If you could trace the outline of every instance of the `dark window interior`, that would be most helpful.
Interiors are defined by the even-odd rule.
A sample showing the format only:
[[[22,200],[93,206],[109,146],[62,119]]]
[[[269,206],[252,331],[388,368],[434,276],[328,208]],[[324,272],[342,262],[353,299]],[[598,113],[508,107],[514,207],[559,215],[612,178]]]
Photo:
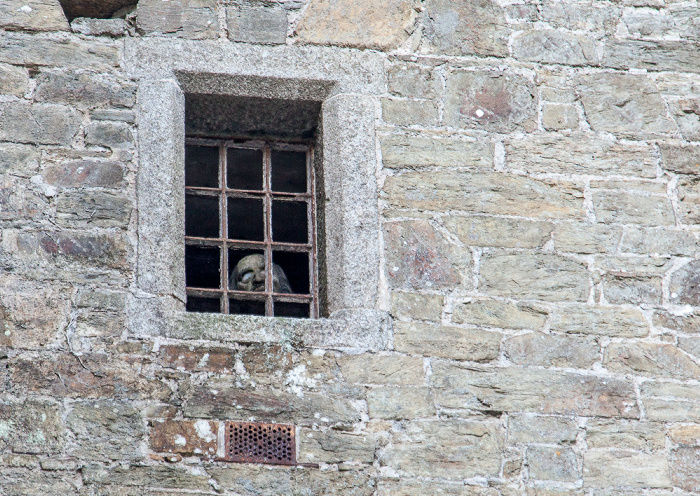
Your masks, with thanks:
[[[316,271],[314,210],[315,204],[311,145],[285,142],[199,139],[188,137],[185,153],[185,184],[186,188],[185,221],[186,248],[185,252],[187,311],[305,318],[318,316],[318,297]]]

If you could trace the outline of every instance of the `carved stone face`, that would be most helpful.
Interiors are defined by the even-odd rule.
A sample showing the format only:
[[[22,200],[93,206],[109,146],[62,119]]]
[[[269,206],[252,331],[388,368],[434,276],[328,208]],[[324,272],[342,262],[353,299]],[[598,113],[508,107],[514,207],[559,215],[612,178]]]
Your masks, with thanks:
[[[266,277],[264,256],[260,254],[253,254],[242,258],[231,273],[229,279],[229,289],[234,289],[240,291],[260,292],[265,291],[265,281]],[[282,268],[278,264],[273,264],[273,291],[276,293],[292,293],[288,280]]]

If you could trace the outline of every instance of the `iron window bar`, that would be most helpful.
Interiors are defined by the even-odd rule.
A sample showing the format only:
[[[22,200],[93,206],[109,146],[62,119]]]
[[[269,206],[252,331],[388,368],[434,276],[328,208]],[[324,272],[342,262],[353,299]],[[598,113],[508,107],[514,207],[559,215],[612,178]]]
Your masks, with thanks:
[[[220,313],[230,314],[230,300],[265,302],[265,316],[275,316],[275,302],[309,304],[309,318],[317,318],[319,312],[316,237],[316,206],[315,177],[313,165],[313,147],[309,144],[299,144],[271,141],[250,141],[186,138],[186,146],[218,147],[218,188],[185,185],[186,196],[218,198],[219,237],[185,236],[185,246],[219,247],[220,271],[219,289],[185,286],[187,297],[219,298]],[[230,249],[263,250],[265,263],[265,291],[242,291],[229,288],[229,276],[233,267],[229,260]],[[308,256],[309,293],[275,293],[273,286],[273,252],[304,253]],[[228,198],[238,198],[262,200],[264,232],[262,241],[234,239],[229,237]],[[272,151],[300,151],[306,153],[306,191],[302,193],[272,190]],[[272,201],[279,202],[305,202],[307,217],[306,243],[299,243],[275,241],[272,223]],[[242,149],[262,151],[262,190],[228,188],[228,149]]]

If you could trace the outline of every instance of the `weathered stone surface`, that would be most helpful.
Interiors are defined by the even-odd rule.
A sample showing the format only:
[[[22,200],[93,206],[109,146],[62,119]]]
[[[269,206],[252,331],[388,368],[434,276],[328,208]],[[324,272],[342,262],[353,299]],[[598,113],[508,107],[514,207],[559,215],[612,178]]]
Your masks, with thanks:
[[[30,65],[81,68],[85,69],[90,68],[107,71],[112,69],[118,65],[118,50],[114,43],[94,40],[87,41],[64,37],[56,39],[45,38],[22,33],[4,32],[0,34],[0,62],[4,62],[18,65]]]
[[[379,452],[379,463],[408,476],[420,476],[449,479],[460,479],[477,476],[496,476],[500,467],[500,459],[498,455],[502,441],[502,434],[499,425],[494,422],[462,421],[436,421],[432,422],[412,422],[407,424],[404,429],[392,433],[392,444]]]
[[[51,165],[42,171],[42,177],[47,184],[64,187],[93,187],[116,188],[122,183],[124,176],[124,167],[120,162],[89,160],[81,160],[77,161],[63,162],[59,164]]]
[[[700,395],[696,386],[692,385],[652,381],[645,381],[640,386],[641,398],[649,420],[669,422],[700,422]]]
[[[458,409],[468,412],[526,412],[549,414],[634,418],[639,416],[634,389],[631,383],[623,380],[547,370],[512,367],[493,370],[481,369],[443,362],[434,362],[432,366],[433,372],[430,381],[436,389],[437,404],[442,407]]]
[[[396,350],[407,353],[480,362],[490,361],[497,358],[501,340],[501,334],[495,332],[432,324],[396,322],[394,338]]]
[[[405,289],[418,288],[438,289],[443,288],[452,288],[460,282],[460,276],[449,255],[457,251],[449,243],[445,237],[425,221],[407,221],[403,222],[393,222],[385,224],[385,240],[387,247],[386,254],[387,258],[386,267],[387,277],[392,287]],[[469,263],[469,255],[465,253],[464,257]]]
[[[146,34],[160,34],[173,33],[182,29],[182,22],[183,4],[182,0],[175,0],[164,2],[157,0],[140,0],[138,4],[137,13],[137,25],[139,29]]]
[[[649,325],[639,309],[627,308],[582,306],[558,306],[552,314],[549,326],[552,331],[579,334],[589,334],[614,337],[646,337],[649,333]]]
[[[0,94],[21,97],[29,90],[29,76],[28,71],[24,68],[0,63]]]
[[[517,248],[535,248],[540,247],[549,241],[554,226],[547,222],[536,222],[519,219],[515,219],[484,216],[450,216],[445,218],[443,222],[445,226],[459,238],[467,246],[483,246]]]
[[[691,492],[696,492],[700,491],[700,448],[694,447],[679,447],[672,451],[670,457],[670,464],[671,476],[674,484],[684,490]]]
[[[127,403],[108,400],[82,401],[72,405],[72,409],[68,414],[66,421],[67,426],[74,435],[71,445],[67,448],[67,453],[78,458],[85,459],[106,461],[113,460],[134,460],[143,458],[140,447],[144,431],[141,417],[136,409]]]
[[[377,489],[376,496],[423,496],[427,495],[436,496],[497,496],[500,494],[495,488],[491,488],[478,486],[465,486],[463,482],[425,481],[403,480],[399,481],[385,480],[380,480],[377,485]]]
[[[576,421],[570,418],[550,416],[516,415],[509,416],[508,429],[508,442],[512,444],[525,443],[529,444],[534,443],[571,443],[575,442],[579,430]]]
[[[692,261],[673,272],[669,285],[670,299],[673,304],[687,304],[695,306],[700,306],[700,261]]]
[[[700,425],[694,424],[692,425],[676,425],[669,428],[669,437],[673,443],[681,445],[693,446],[697,446],[697,440],[700,439]]]
[[[86,144],[93,145],[103,146],[111,148],[131,148],[134,144],[134,139],[129,125],[121,122],[95,121],[87,126],[86,131]]]
[[[432,69],[415,64],[405,63],[400,63],[391,66],[388,71],[388,86],[389,92],[395,95],[403,97],[432,99],[436,98],[441,89],[441,82]]]
[[[367,399],[370,418],[388,419],[391,420],[416,419],[429,417],[433,417],[436,413],[429,388],[419,387],[380,387],[370,389],[367,394]]]
[[[393,316],[400,318],[405,318],[434,321],[439,321],[442,314],[442,308],[444,299],[442,295],[420,294],[397,292],[391,292],[391,312]]]
[[[614,448],[644,450],[656,450],[663,449],[665,445],[665,434],[663,424],[654,422],[641,422],[633,420],[616,420],[590,419],[586,425],[586,442],[589,448]]]
[[[584,107],[587,118],[593,130],[615,133],[667,134],[675,131],[676,127],[672,120],[667,117],[666,107],[657,90],[648,77],[643,75],[602,73],[578,76],[576,79],[577,89]]]
[[[455,304],[453,308],[453,321],[457,323],[515,329],[541,329],[544,325],[547,315],[547,311],[525,304],[517,304],[495,300],[474,299],[468,302]]]
[[[689,225],[700,223],[700,182],[695,178],[681,178],[678,183],[677,190],[679,201],[679,208],[681,216],[681,223]]]
[[[460,70],[449,73],[447,80],[444,120],[447,125],[463,128],[475,128],[489,132],[532,131],[536,128],[536,113],[537,101],[535,89],[531,82],[521,76],[502,73]]]
[[[217,453],[218,423],[204,420],[191,421],[181,420],[167,420],[161,421],[157,420],[150,423],[150,444],[152,449],[157,452],[164,452],[177,453],[185,455],[201,455],[212,457]]]
[[[11,175],[0,177],[0,220],[13,221],[34,219],[38,220],[49,207],[48,202],[45,196],[41,195],[35,190],[29,187],[25,181]]]
[[[666,312],[662,310],[657,310],[652,317],[652,323],[655,328],[664,328],[683,333],[696,333],[700,332],[700,317],[694,314],[689,314],[677,315]]]
[[[129,220],[133,206],[130,199],[120,196],[98,191],[82,192],[59,194],[56,200],[57,219],[60,225],[70,226],[85,225],[103,227],[125,227]]]
[[[86,17],[80,17],[72,20],[70,27],[73,32],[89,36],[109,36],[116,37],[123,36],[127,34],[128,25],[124,19],[98,19]]]
[[[645,69],[652,71],[675,71],[679,67],[683,67],[686,72],[700,72],[700,63],[695,55],[697,50],[695,44],[684,41],[647,41],[625,40],[610,40],[605,44],[602,64],[609,67],[624,69],[634,68]]]
[[[622,234],[622,228],[596,224],[567,223],[557,224],[554,235],[555,249],[561,252],[590,254],[597,253],[616,253]]]
[[[182,14],[183,28],[183,37],[188,39],[201,40],[218,38],[219,25],[217,14],[217,4],[216,0],[197,0],[195,1],[185,2],[185,7]]]
[[[700,358],[700,337],[678,337],[678,347],[682,350],[692,355],[696,358]]]
[[[426,35],[429,42],[428,51],[450,55],[467,55],[504,56],[508,55],[508,39],[509,31],[502,8],[497,3],[490,0],[481,0],[466,3],[452,2],[445,0],[430,0],[427,4],[423,22]]]
[[[594,338],[541,333],[537,332],[512,337],[504,341],[504,355],[517,365],[553,367],[580,368],[584,369],[589,368],[600,359],[600,346]]]
[[[20,349],[37,349],[54,348],[63,338],[61,334],[69,320],[70,306],[69,295],[59,287],[43,287],[39,284],[9,276],[5,276],[0,281],[0,345]]]
[[[333,431],[325,432],[302,428],[298,436],[300,460],[311,463],[336,463],[352,461],[364,463],[373,463],[376,441],[372,435],[359,435]]]
[[[134,106],[136,89],[135,85],[122,81],[110,76],[91,72],[54,70],[47,72],[42,72],[37,79],[37,87],[33,97],[38,101],[50,103],[69,103],[80,106],[97,107],[110,104],[118,106],[129,107]]]
[[[301,471],[294,474],[294,484],[292,494],[306,495],[311,496],[372,496],[374,491],[373,484],[370,482],[369,475],[355,471],[321,471],[312,469],[307,471]]]
[[[527,448],[527,462],[529,469],[530,478],[534,479],[545,480],[568,481],[572,482],[580,478],[579,462],[574,451],[570,448],[536,446]]]
[[[423,360],[417,357],[387,356],[367,354],[338,357],[338,364],[347,382],[365,384],[421,385],[424,383]]]
[[[330,470],[324,471],[314,470],[291,470],[285,467],[280,467],[245,465],[239,465],[234,468],[215,468],[208,470],[212,476],[223,488],[234,491],[242,496],[277,496],[283,494],[288,494],[310,496],[370,496],[373,492],[373,486],[369,481],[367,476],[357,471],[338,472]]]
[[[62,408],[58,403],[47,401],[28,399],[21,401],[7,399],[0,403],[0,447],[10,447],[15,453],[32,453],[43,454],[60,452],[64,445],[65,432],[61,418]]]
[[[123,236],[110,234],[88,235],[67,232],[69,231],[40,233],[11,231],[4,233],[2,244],[4,250],[21,254],[35,260],[75,262],[93,266],[123,268],[126,262],[126,241]]]
[[[509,168],[529,172],[572,174],[615,175],[625,175],[649,178],[656,178],[656,162],[652,146],[641,143],[623,143],[582,133],[556,134],[532,135],[523,138],[506,140],[506,163]]]
[[[280,44],[285,43],[288,25],[286,12],[282,6],[263,5],[253,6],[242,5],[228,7],[226,11],[228,31],[229,40],[240,42]]]
[[[235,363],[234,350],[222,348],[198,348],[183,346],[169,345],[159,347],[159,361],[164,366],[180,370],[205,371],[220,373],[235,370]],[[284,363],[275,362],[278,367],[284,365]]]
[[[700,379],[700,367],[696,364],[685,354],[673,345],[669,344],[646,343],[640,342],[627,344],[619,343],[611,343],[606,350],[603,365],[610,370],[625,373],[637,373],[644,376],[653,376],[673,378]]]
[[[5,102],[0,104],[0,140],[30,143],[68,145],[77,132],[81,121],[80,115],[73,109],[63,105],[31,104],[24,102]]]
[[[603,277],[604,295],[607,302],[611,304],[627,304],[652,306],[661,304],[662,296],[662,282],[660,277],[653,278],[628,275],[622,275],[616,276],[607,275]]]
[[[659,145],[664,169],[681,174],[700,174],[700,146],[696,146],[684,144],[668,143],[660,143]]]
[[[579,125],[579,117],[578,110],[574,105],[555,103],[547,103],[543,105],[542,116],[542,122],[544,129],[552,131],[578,129]]]
[[[397,133],[393,133],[382,139],[381,143],[383,166],[394,169],[407,168],[417,168],[431,166],[475,167],[481,169],[490,169],[493,165],[493,153],[492,146],[485,141],[469,137],[444,135],[440,134],[422,134],[418,136],[401,135]]]
[[[667,37],[672,37],[697,41],[700,37],[698,33],[697,7],[672,3],[656,15],[651,15],[644,9],[627,9],[623,11],[622,21],[625,25],[630,35],[635,38],[656,39],[663,39]]]
[[[666,197],[642,194],[638,192],[631,192],[600,190],[593,190],[593,202],[597,221],[604,223],[636,224],[650,226],[674,225],[675,221],[670,201]]]
[[[225,490],[233,490],[242,496],[277,496],[283,494],[293,494],[293,484],[292,473],[287,467],[241,464],[230,464],[226,468],[214,467],[208,470],[209,475]]]
[[[460,172],[456,171],[424,172],[411,171],[400,175],[387,177],[384,187],[383,196],[392,206],[443,211],[452,209],[480,213],[502,215],[514,215],[547,219],[568,218],[583,218],[583,196],[580,189],[565,183],[550,183],[519,176],[495,173]]]
[[[312,0],[306,10],[295,31],[300,42],[325,45],[335,45],[384,50],[393,48],[406,39],[413,30],[417,4],[412,0],[392,0],[379,4],[346,0],[335,1],[325,0]]]
[[[568,2],[564,4],[555,0],[545,0],[541,6],[541,19],[554,27],[575,31],[587,31],[597,37],[603,34],[612,35],[616,30],[620,15],[620,9],[617,4],[609,5],[600,5],[595,2],[584,1],[578,2]]]
[[[81,486],[82,482],[79,473],[51,472],[38,469],[8,469],[3,467],[3,496],[78,496],[78,492],[76,488]]]
[[[613,450],[589,449],[584,453],[583,470],[583,476],[586,486],[604,488],[613,488],[617,486],[662,488],[671,486],[671,479],[669,475],[669,467],[664,453],[647,454],[629,450]]]
[[[35,146],[7,143],[0,143],[0,174],[11,174],[16,176],[25,177],[31,176],[37,171],[39,164],[39,153]]]
[[[586,301],[589,293],[589,276],[587,270],[582,264],[566,258],[555,255],[525,254],[515,255],[494,253],[482,256],[479,282],[479,289],[487,294],[515,298],[538,299],[550,301]]]
[[[692,232],[663,229],[646,229],[631,227],[626,228],[620,244],[620,251],[639,254],[646,254],[668,256],[677,255],[694,257],[700,249],[696,237]]]
[[[5,0],[0,5],[0,28],[12,30],[45,31],[63,31],[68,30],[68,23],[64,15],[58,0]]]
[[[631,192],[644,194],[659,195],[667,196],[668,188],[668,183],[664,178],[659,181],[635,180],[621,180],[609,178],[604,178],[603,180],[593,179],[589,182],[592,190],[614,190]]]
[[[669,106],[673,117],[678,127],[683,138],[689,141],[696,141],[700,140],[700,98],[689,98],[670,102]]]
[[[79,359],[71,354],[55,353],[49,357],[17,358],[8,364],[12,381],[17,387],[23,390],[60,397],[91,399],[95,398],[164,400],[170,397],[172,391],[162,382],[137,370],[133,363],[126,362],[121,358],[112,359],[102,354],[83,354]]]
[[[594,42],[586,36],[573,34],[552,29],[532,30],[523,32],[516,36],[513,42],[513,53],[516,58],[521,60],[548,64],[587,65],[597,65],[598,59]]]
[[[412,126],[416,125],[429,126],[436,126],[438,117],[438,110],[436,104],[430,100],[408,100],[388,98],[382,99],[382,116],[384,121],[390,124],[401,126]]]
[[[359,421],[360,415],[356,408],[352,406],[349,394],[339,398],[320,393],[304,393],[301,398],[295,394],[268,389],[258,388],[254,391],[237,387],[227,380],[209,381],[208,385],[194,388],[188,396],[183,407],[184,417],[226,420],[256,419],[262,421],[291,422],[303,425],[322,422],[326,424],[351,423]]]
[[[150,487],[206,491],[210,490],[209,477],[205,475],[193,473],[178,467],[158,466],[119,466],[109,469],[99,465],[90,465],[82,468],[83,479],[86,483],[128,486]]]

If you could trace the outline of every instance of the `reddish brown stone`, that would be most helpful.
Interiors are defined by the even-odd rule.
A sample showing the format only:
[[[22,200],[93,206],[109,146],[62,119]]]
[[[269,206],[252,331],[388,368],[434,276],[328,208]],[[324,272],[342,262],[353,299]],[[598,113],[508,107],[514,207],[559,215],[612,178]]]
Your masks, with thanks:
[[[387,250],[386,272],[391,286],[398,288],[433,289],[454,287],[459,283],[460,279],[457,271],[450,261],[449,255],[450,247],[446,239],[427,222],[423,221],[389,222],[385,227]]]
[[[47,257],[116,268],[123,268],[126,262],[126,238],[121,235],[87,235],[71,233],[65,231],[58,233],[21,233],[17,238],[17,252],[36,255],[43,258]]]
[[[115,162],[101,162],[89,160],[82,160],[65,163],[48,167],[42,174],[45,182],[53,185],[71,187],[91,186],[98,187],[115,187],[119,185],[123,178],[124,171],[122,164]]]
[[[232,350],[218,348],[214,349],[195,349],[185,346],[161,346],[159,360],[162,365],[177,369],[204,371],[219,372],[232,371],[235,366],[235,362]]]
[[[171,391],[167,386],[154,378],[144,376],[137,365],[127,363],[121,358],[111,359],[104,355],[96,354],[86,354],[79,357],[69,354],[57,354],[47,358],[19,358],[11,360],[8,365],[12,383],[16,386],[30,391],[53,396],[78,397],[85,399],[105,397],[139,399],[163,400],[169,398]]]
[[[687,491],[694,493],[700,492],[700,448],[696,447],[683,446],[671,452],[670,461],[671,475],[674,484]]]
[[[215,456],[217,449],[218,422],[212,422],[203,420],[191,421],[169,420],[167,421],[153,421],[150,425],[150,442],[154,451],[175,453],[187,455],[200,455]]]

